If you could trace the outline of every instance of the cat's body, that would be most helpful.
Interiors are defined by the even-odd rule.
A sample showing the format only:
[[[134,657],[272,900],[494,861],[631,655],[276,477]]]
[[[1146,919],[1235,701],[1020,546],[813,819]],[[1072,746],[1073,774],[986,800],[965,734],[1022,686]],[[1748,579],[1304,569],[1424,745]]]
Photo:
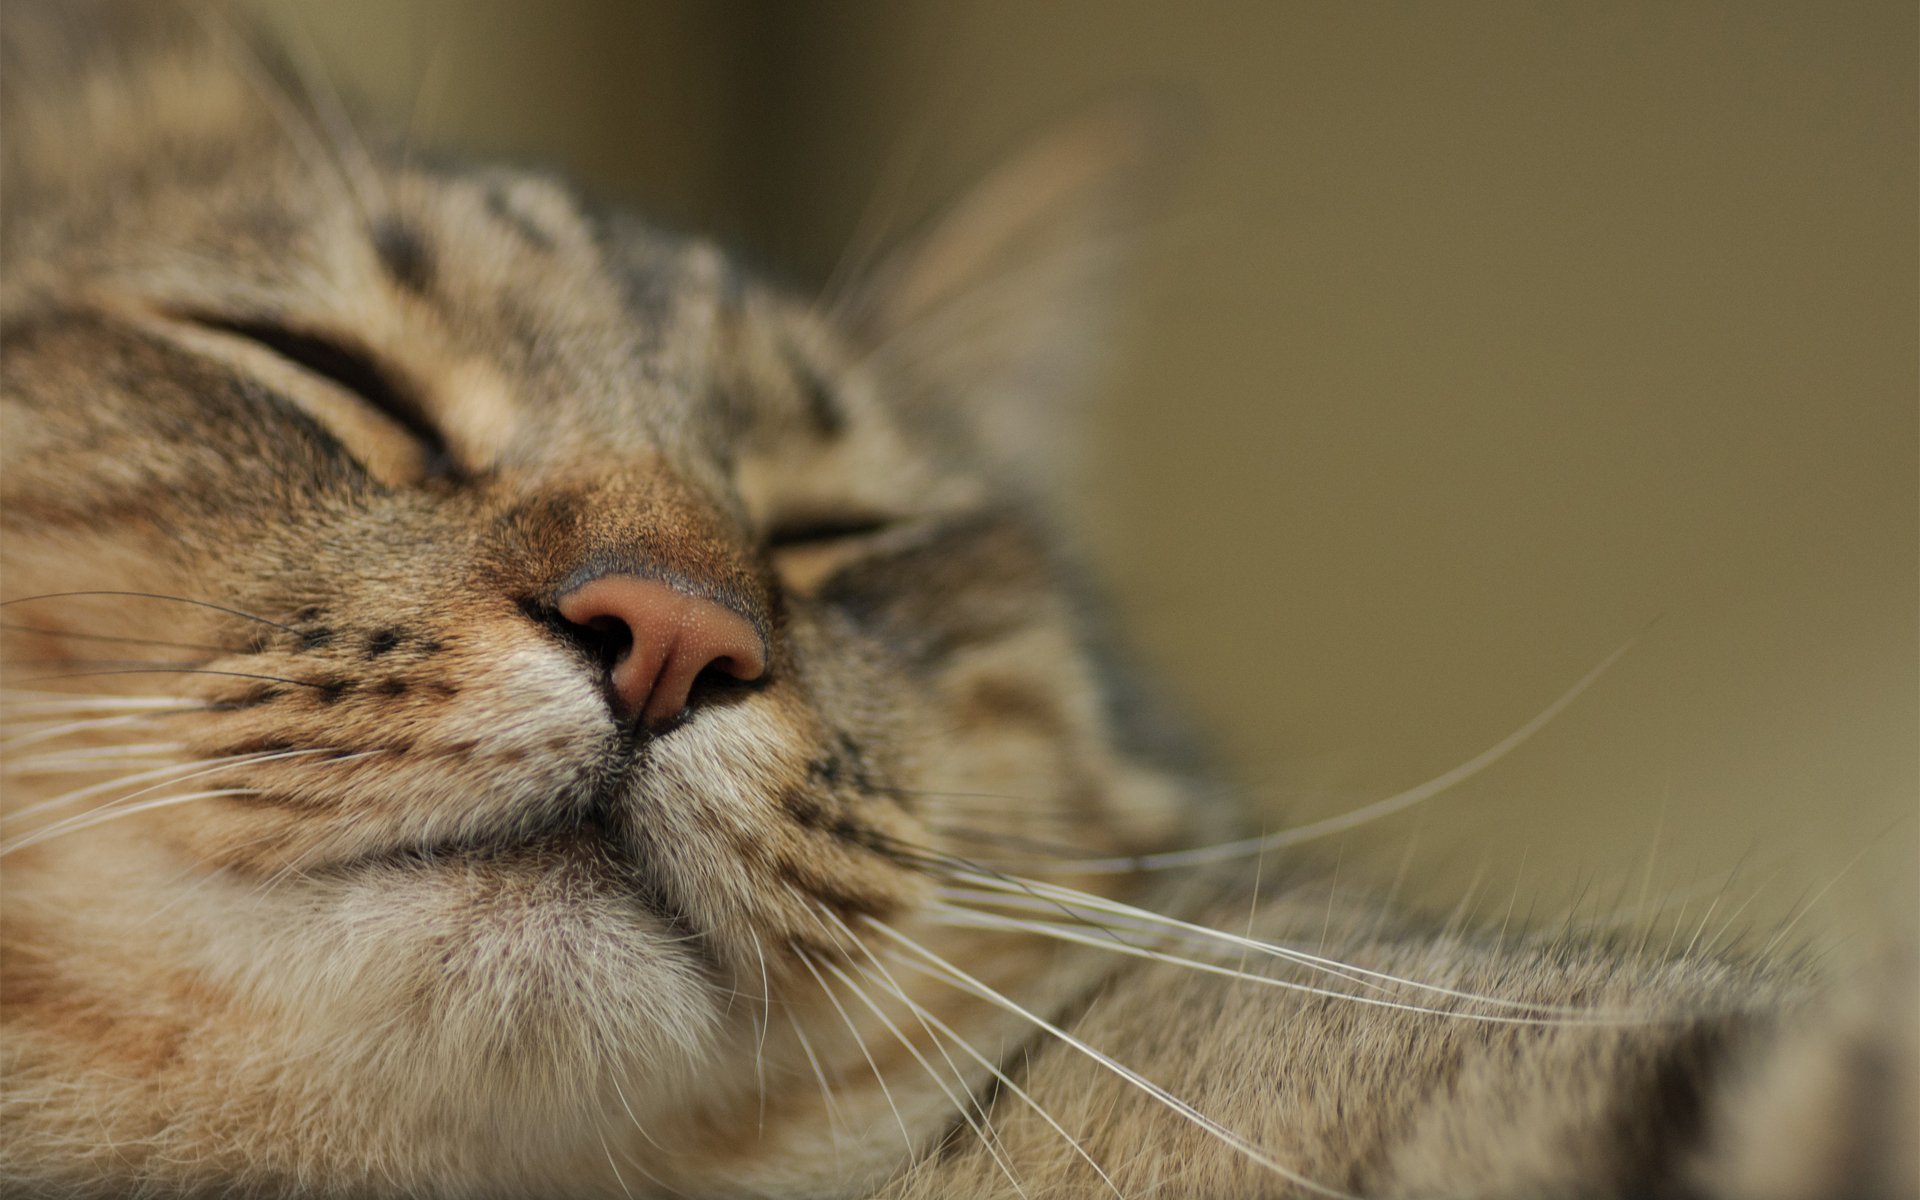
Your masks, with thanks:
[[[5,556],[7,715],[4,954],[4,1180],[29,1194],[645,1195],[1257,1195],[1912,1195],[1913,1066],[1906,992],[1825,995],[1782,963],[1664,955],[1584,937],[1507,937],[1405,922],[1284,855],[1247,854],[1207,870],[1116,870],[1108,860],[1218,842],[1242,831],[1141,686],[1086,631],[1099,625],[1025,486],[1093,245],[1110,235],[1108,180],[1139,153],[1137,125],[1101,119],[1013,166],[837,312],[752,280],[711,247],[591,214],[545,178],[425,165],[357,143],[305,104],[219,20],[146,5],[10,6],[6,15]],[[1053,304],[992,302],[1009,274]]]

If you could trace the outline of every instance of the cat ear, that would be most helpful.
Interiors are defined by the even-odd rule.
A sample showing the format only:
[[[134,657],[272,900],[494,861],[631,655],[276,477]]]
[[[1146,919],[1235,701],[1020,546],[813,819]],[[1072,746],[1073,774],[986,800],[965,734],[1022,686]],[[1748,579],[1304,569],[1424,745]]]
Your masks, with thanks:
[[[1118,314],[1118,284],[1141,232],[1193,137],[1194,115],[1166,96],[1105,103],[1058,124],[993,170],[929,227],[886,259],[851,305],[856,331],[865,338],[890,386],[908,389],[907,401],[940,427],[967,435],[993,460],[1033,486],[1055,491],[1073,477],[1082,411],[1097,386]]]

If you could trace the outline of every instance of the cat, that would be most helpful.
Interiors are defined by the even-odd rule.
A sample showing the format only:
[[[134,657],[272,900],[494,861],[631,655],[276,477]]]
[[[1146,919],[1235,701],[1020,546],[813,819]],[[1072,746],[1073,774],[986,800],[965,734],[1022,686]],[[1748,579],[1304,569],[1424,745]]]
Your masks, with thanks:
[[[1916,1196],[1913,967],[1839,987],[1791,955],[1656,955],[1621,940],[1434,926],[1325,883],[1310,860],[1249,832],[1156,688],[1126,661],[1048,508],[1047,465],[1073,438],[1062,409],[1094,328],[1106,249],[1158,156],[1150,116],[1099,110],[1019,154],[833,306],[755,277],[709,243],[594,210],[546,175],[421,161],[360,135],[217,11],[139,2],[13,3],[0,23],[0,194],[5,781],[0,928],[0,1180],[19,1195],[614,1196]]]

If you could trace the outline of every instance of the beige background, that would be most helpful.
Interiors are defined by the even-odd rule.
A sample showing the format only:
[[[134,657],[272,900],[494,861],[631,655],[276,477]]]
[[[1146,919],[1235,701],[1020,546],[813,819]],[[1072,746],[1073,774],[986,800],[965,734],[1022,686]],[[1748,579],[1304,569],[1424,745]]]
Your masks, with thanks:
[[[1468,786],[1351,838],[1338,851],[1359,873],[1400,871],[1428,901],[1590,916],[1648,900],[1682,940],[1731,920],[1767,932],[1803,899],[1821,897],[1801,928],[1854,934],[1859,914],[1912,912],[1920,863],[1920,617],[1916,474],[1916,26],[1911,2],[1539,5],[1027,2],[750,4],[327,0],[280,12],[336,80],[426,143],[561,167],[602,195],[731,240],[796,279],[821,279],[873,218],[898,229],[1049,114],[1125,82],[1158,81],[1200,98],[1212,124],[1169,218],[1146,245],[1136,318],[1091,442],[1093,541],[1141,642],[1208,722],[1276,823],[1340,811],[1434,775],[1497,741],[1656,617],[1633,653],[1537,741]]]

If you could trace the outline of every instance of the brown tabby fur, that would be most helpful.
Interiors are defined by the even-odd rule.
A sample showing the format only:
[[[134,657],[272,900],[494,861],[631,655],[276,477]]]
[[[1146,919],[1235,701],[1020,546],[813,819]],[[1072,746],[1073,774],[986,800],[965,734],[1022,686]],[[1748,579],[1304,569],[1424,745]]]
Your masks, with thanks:
[[[1071,861],[1205,844],[1238,827],[1115,659],[1041,508],[1063,367],[1143,135],[1129,120],[1095,117],[1017,161],[844,305],[826,310],[745,274],[711,246],[591,212],[544,176],[437,165],[357,142],[216,14],[152,4],[11,3],[4,9],[4,570],[7,739],[0,980],[5,1056],[0,1171],[11,1195],[1084,1196],[1118,1194],[1449,1196],[1913,1196],[1914,1028],[1906,990],[1821,1000],[1787,967],[1426,928],[1327,893],[1309,868],[1277,858],[1198,873],[1075,871]],[[766,635],[765,678],[704,683],[686,720],[655,737],[615,721],[592,642],[557,618],[555,596],[605,572],[637,572],[734,607]],[[1100,896],[1283,945],[1324,944],[1339,966],[1292,961],[1088,907]],[[1099,1050],[1205,1116],[1180,1115],[1063,1037]],[[1328,991],[1319,995],[1227,979],[1144,953]],[[967,973],[942,978],[905,938]],[[1059,1030],[978,996],[989,987]],[[1086,897],[1009,882],[1004,868]]]

